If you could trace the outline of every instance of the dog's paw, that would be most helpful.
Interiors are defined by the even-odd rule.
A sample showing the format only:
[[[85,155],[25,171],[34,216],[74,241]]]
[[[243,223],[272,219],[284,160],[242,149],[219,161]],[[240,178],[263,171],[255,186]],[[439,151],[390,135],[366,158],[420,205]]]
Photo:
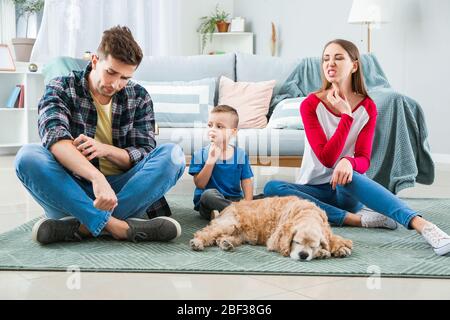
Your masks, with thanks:
[[[189,243],[192,250],[197,251],[202,251],[204,250],[204,246],[202,242],[198,239],[194,238],[195,239],[191,239]]]
[[[229,241],[225,239],[223,240],[218,241],[218,245],[222,250],[226,251],[230,251],[234,250],[234,248],[233,244]]]
[[[323,259],[330,258],[331,257],[331,253],[328,251],[324,249],[320,249],[317,253],[317,256],[315,258],[319,259]]]
[[[333,256],[336,257],[343,258],[351,255],[352,251],[350,248],[344,246],[342,247],[341,247],[337,250],[334,253],[333,251]]]

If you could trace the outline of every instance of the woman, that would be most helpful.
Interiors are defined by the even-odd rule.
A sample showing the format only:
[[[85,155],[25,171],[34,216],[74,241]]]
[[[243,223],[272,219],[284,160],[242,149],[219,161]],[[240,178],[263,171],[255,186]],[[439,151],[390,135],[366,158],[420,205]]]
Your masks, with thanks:
[[[414,229],[421,234],[439,256],[450,252],[450,236],[431,223],[425,220],[389,191],[364,175],[370,165],[370,159],[377,114],[376,106],[366,92],[358,48],[353,43],[339,38],[326,44],[322,56],[322,73],[323,85],[319,91],[311,94],[302,102],[300,109],[306,135],[305,147],[299,180],[295,184],[281,181],[269,181],[264,188],[265,196],[276,196],[296,195],[301,198],[310,200],[327,212],[330,223],[341,226],[346,225],[362,227],[378,227],[392,229],[397,229],[397,222],[409,229]]]

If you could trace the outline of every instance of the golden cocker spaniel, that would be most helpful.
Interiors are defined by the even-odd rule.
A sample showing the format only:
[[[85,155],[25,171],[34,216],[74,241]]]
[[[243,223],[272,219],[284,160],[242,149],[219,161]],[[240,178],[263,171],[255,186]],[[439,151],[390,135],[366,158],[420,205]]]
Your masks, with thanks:
[[[308,261],[315,258],[344,257],[351,255],[352,241],[333,234],[324,211],[311,202],[300,199],[294,195],[285,197],[273,197],[250,201],[242,201],[232,204],[226,208],[204,228],[196,232],[190,241],[190,245],[193,250],[200,251],[209,246],[217,245],[224,250],[232,250],[243,243],[254,245],[266,245],[268,250],[278,252],[295,260],[304,260]]]

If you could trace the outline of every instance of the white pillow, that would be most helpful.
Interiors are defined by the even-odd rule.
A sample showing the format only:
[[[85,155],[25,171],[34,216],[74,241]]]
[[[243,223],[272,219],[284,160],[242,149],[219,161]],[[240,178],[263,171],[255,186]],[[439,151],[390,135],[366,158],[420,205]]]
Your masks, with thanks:
[[[159,127],[206,127],[210,110],[213,108],[214,101],[215,85],[216,82],[214,78],[200,79],[202,80],[190,81],[156,82],[152,82],[138,81],[144,87],[150,95],[152,99],[155,116],[155,120]]]
[[[282,129],[291,129],[302,130],[304,129],[301,117],[300,110],[300,106],[302,102],[306,97],[295,98],[285,99],[281,101],[276,105],[267,125],[267,127],[271,128]]]

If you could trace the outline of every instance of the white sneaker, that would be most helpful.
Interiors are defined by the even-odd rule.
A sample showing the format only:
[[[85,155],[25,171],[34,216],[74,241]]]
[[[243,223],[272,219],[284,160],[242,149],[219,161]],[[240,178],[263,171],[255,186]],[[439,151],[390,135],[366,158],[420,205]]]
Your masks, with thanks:
[[[388,217],[365,207],[356,214],[362,215],[361,216],[361,223],[363,227],[370,228],[384,228],[388,229],[393,230],[397,229],[398,226],[396,222],[392,219]]]
[[[435,253],[440,256],[448,254],[450,251],[450,236],[435,225],[429,222],[422,230],[422,235],[428,243],[432,246]]]

